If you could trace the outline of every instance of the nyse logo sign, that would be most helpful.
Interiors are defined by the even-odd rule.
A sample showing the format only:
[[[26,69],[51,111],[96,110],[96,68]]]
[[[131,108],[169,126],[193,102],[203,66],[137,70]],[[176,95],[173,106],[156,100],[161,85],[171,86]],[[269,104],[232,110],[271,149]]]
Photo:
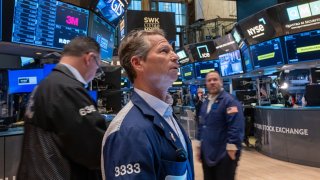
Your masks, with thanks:
[[[201,59],[204,58],[209,58],[210,57],[210,53],[208,49],[207,45],[203,45],[201,46],[197,46],[197,50],[198,54]]]
[[[252,37],[252,38],[256,38],[260,36],[263,36],[264,34],[265,29],[264,25],[266,25],[266,23],[264,19],[265,18],[260,18],[259,21],[260,24],[256,26],[249,28],[247,30],[248,35]]]

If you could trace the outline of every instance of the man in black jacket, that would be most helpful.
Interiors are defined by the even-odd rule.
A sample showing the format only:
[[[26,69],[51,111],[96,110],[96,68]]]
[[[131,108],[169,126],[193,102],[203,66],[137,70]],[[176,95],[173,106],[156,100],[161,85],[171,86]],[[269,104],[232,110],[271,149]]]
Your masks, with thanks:
[[[88,37],[77,37],[64,47],[60,63],[54,68],[53,72],[34,89],[29,100],[25,115],[25,129],[21,162],[18,173],[18,179],[30,179],[34,180],[41,179],[101,179],[100,166],[101,143],[107,125],[102,115],[98,113],[93,101],[85,88],[90,81],[94,78],[100,63],[100,46],[96,41]]]

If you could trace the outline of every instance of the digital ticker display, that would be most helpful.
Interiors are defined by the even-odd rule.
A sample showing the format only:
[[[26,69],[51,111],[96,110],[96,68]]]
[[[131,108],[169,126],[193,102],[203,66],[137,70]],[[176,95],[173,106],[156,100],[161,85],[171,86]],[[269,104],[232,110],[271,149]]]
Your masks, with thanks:
[[[252,57],[252,61],[255,69],[266,67],[279,65],[283,64],[283,56],[281,47],[281,43],[279,38],[277,38],[257,44],[256,45],[250,46],[250,49]]]
[[[296,63],[304,61],[316,60],[320,59],[320,30],[314,30],[316,31],[312,31],[295,34],[284,36],[286,51],[288,61],[289,65],[291,63]]]
[[[195,69],[195,76],[197,79],[201,79],[205,78],[206,74],[211,71],[218,71],[218,73],[220,69],[219,68],[219,60],[211,60],[209,61],[196,62],[194,63]]]
[[[185,65],[180,67],[180,71],[182,79],[183,80],[190,80],[194,79],[194,64],[187,64],[189,65]]]
[[[238,74],[243,73],[243,69],[242,64],[240,52],[241,51],[237,50],[235,51],[223,54],[219,56],[220,66],[220,71],[222,76],[226,76]]]
[[[55,0],[16,0],[14,8],[14,15],[12,33],[12,42],[32,45],[45,47],[62,49],[64,45],[70,42],[70,40],[77,36],[87,36],[88,20],[89,15],[89,11],[66,3]]]
[[[89,32],[90,36],[96,40],[100,45],[101,49],[101,59],[105,61],[111,62],[112,60],[114,46],[115,36],[115,28],[113,27],[103,20],[96,15],[94,14],[92,14],[90,24]]]

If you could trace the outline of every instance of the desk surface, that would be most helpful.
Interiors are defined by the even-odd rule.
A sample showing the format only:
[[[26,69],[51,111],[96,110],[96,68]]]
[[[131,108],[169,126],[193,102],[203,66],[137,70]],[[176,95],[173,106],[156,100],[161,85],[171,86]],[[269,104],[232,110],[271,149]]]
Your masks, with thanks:
[[[23,134],[24,130],[23,127],[16,127],[14,128],[10,128],[6,131],[4,131],[0,132],[0,137],[6,136],[10,136],[19,135]]]

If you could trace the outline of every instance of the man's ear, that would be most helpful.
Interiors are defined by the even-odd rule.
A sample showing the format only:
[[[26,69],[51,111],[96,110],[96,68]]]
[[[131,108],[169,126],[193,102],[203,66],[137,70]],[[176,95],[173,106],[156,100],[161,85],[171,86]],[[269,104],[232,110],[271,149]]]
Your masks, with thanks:
[[[143,67],[141,63],[143,61],[141,57],[135,56],[134,55],[131,59],[131,61],[130,61],[132,66],[135,70],[136,71],[142,71],[143,69]]]
[[[94,55],[91,51],[90,53],[84,54],[84,61],[87,66],[90,65],[90,60],[91,62],[92,58],[94,58]]]

